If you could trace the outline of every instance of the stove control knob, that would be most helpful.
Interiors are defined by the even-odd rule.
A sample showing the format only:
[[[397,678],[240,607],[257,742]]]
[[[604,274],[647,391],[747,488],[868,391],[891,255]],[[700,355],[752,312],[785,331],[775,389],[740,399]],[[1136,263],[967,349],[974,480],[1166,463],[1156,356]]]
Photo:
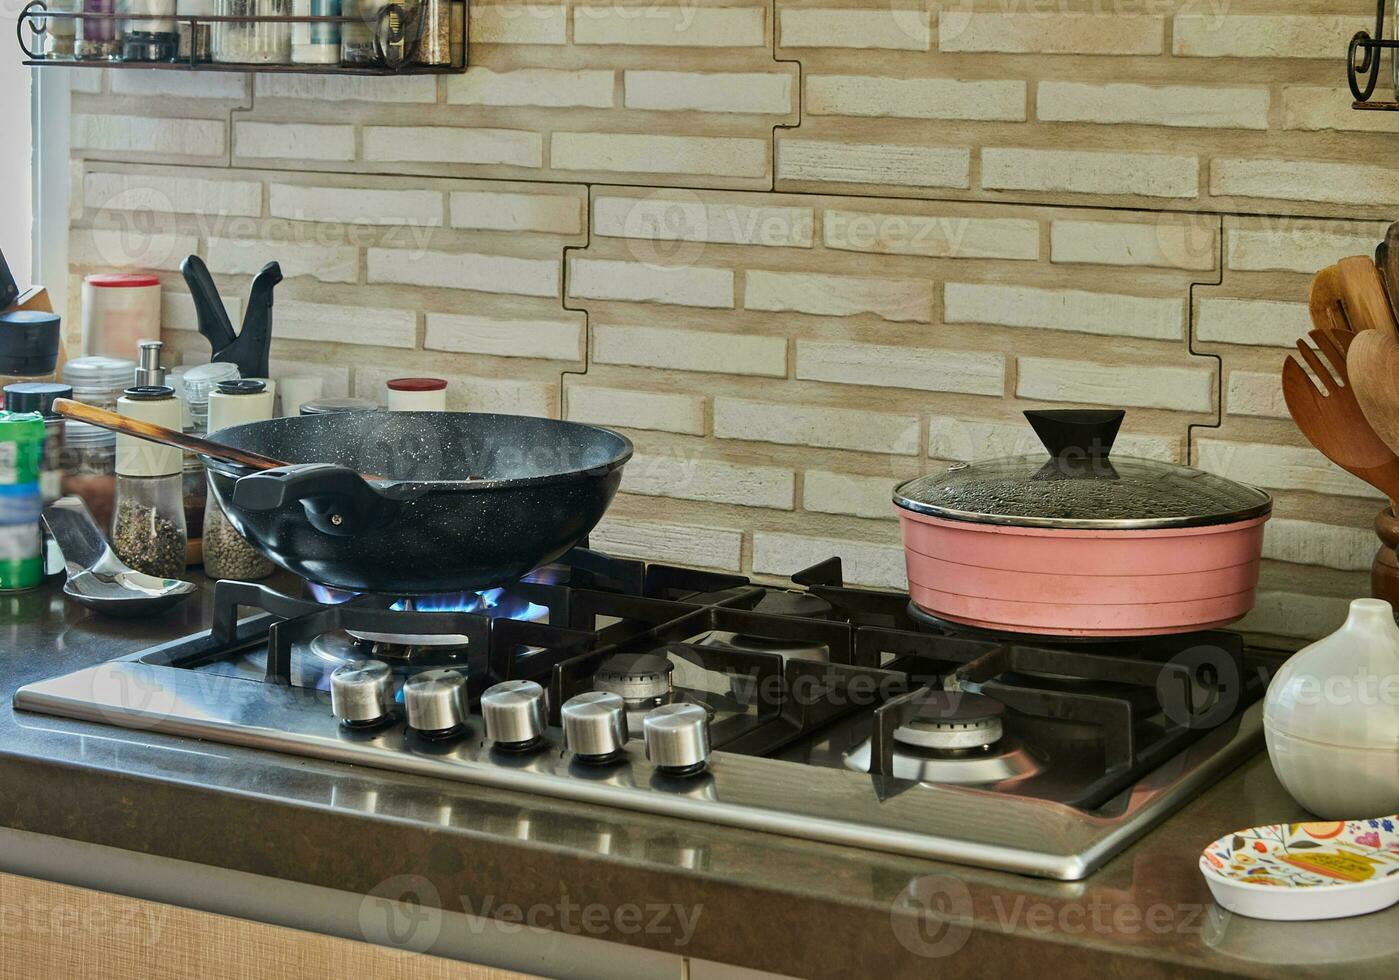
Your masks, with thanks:
[[[536,747],[542,742],[545,725],[544,690],[537,682],[525,680],[510,680],[495,685],[486,690],[481,698],[481,707],[487,737],[500,749],[506,751],[526,751]]]
[[[686,703],[673,703],[655,708],[644,716],[643,727],[647,758],[663,772],[672,776],[691,776],[703,771],[706,767],[710,752],[707,712],[702,706]]]
[[[375,660],[360,660],[343,664],[334,670],[330,678],[332,712],[347,727],[372,727],[383,723],[390,717],[393,701],[393,681],[389,667],[383,662]]]
[[[595,691],[582,694],[570,699],[562,706],[561,715],[566,747],[572,751],[580,762],[591,764],[603,764],[620,757],[624,751],[628,736],[625,701],[615,693]]]
[[[413,675],[402,686],[408,725],[424,737],[432,739],[447,738],[459,733],[463,725],[466,714],[466,679],[459,671],[448,669],[432,669]]]

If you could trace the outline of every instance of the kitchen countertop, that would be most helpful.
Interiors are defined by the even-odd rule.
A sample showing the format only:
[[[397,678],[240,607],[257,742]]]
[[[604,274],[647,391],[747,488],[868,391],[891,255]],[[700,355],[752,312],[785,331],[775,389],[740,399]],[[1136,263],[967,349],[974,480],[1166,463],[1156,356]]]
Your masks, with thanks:
[[[1084,881],[1056,882],[234,747],[13,711],[12,694],[21,685],[68,672],[206,627],[212,588],[156,620],[107,620],[65,601],[56,586],[0,598],[0,826],[364,894],[403,874],[422,876],[450,910],[479,913],[487,897],[496,906],[675,906],[699,913],[692,930],[632,928],[619,916],[602,937],[686,956],[799,975],[999,976],[1032,962],[1039,971],[1146,977],[1198,975],[1391,977],[1399,974],[1399,908],[1345,921],[1280,924],[1233,916],[1215,906],[1195,865],[1203,845],[1233,828],[1309,818],[1283,791],[1261,753]],[[562,914],[563,929],[578,932],[578,922]]]

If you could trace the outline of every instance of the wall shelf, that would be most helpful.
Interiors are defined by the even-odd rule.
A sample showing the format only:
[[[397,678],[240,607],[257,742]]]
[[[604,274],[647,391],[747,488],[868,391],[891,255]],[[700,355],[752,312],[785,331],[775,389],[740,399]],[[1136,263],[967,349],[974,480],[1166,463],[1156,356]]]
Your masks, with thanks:
[[[49,34],[49,22],[53,20],[98,21],[164,20],[185,28],[190,36],[199,35],[202,27],[211,33],[221,24],[309,24],[367,25],[358,18],[342,16],[244,16],[180,15],[152,19],[150,14],[118,14],[54,11],[47,8],[44,0],[31,0],[19,13],[15,28],[25,67],[41,67],[155,70],[353,75],[427,75],[459,73],[465,70],[467,59],[467,23],[465,1],[460,6],[462,13],[459,23],[451,23],[451,62],[443,64],[422,64],[410,59],[395,67],[380,58],[377,62],[360,64],[335,63],[327,64],[306,63],[228,62],[197,58],[193,50],[177,59],[154,61],[133,61],[80,58],[69,56],[46,56],[42,50]],[[393,10],[401,14],[406,10],[402,4],[391,2],[381,8],[379,21],[370,28],[381,37],[390,37],[387,16]],[[31,40],[37,41],[37,49],[26,42],[26,26]]]

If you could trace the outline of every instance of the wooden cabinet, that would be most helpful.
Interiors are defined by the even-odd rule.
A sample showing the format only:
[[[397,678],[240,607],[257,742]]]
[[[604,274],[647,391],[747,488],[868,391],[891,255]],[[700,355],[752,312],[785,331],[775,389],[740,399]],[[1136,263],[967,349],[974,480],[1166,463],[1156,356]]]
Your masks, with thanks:
[[[29,980],[36,978],[139,978],[143,980],[223,980],[337,978],[348,980],[511,980],[524,975],[420,954],[407,953],[365,943],[7,874],[0,874],[0,979]]]

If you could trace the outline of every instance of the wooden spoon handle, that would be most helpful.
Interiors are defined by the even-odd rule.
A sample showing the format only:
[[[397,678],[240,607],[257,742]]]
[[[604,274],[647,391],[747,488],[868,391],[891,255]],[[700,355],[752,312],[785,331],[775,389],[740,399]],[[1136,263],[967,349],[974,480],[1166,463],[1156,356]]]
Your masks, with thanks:
[[[52,409],[59,415],[146,440],[261,470],[283,467],[291,464],[267,456],[235,448],[148,422],[131,418],[94,406],[68,399],[55,399]]]

